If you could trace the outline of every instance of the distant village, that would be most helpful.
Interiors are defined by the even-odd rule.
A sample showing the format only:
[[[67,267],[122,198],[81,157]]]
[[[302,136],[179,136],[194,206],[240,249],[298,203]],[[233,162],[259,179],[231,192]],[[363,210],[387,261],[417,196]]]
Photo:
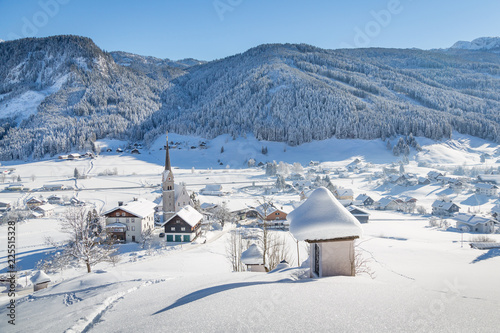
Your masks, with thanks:
[[[418,199],[407,195],[377,197],[366,193],[355,193],[352,189],[337,186],[331,178],[347,179],[354,175],[364,174],[369,180],[383,186],[415,187],[433,184],[456,191],[465,191],[490,198],[498,198],[500,173],[479,174],[475,177],[447,176],[445,172],[433,170],[423,174],[414,174],[406,172],[403,164],[387,166],[379,170],[357,158],[343,168],[323,168],[319,161],[312,161],[305,167],[297,163],[290,165],[282,162],[262,163],[258,166],[268,177],[276,179],[275,183],[267,186],[250,186],[245,189],[263,201],[256,205],[255,200],[236,210],[227,208],[223,205],[205,202],[200,204],[199,196],[231,197],[230,191],[225,191],[222,184],[209,184],[195,193],[184,183],[176,183],[170,159],[170,150],[176,147],[174,142],[169,143],[167,138],[164,167],[161,177],[161,195],[155,202],[132,196],[129,201],[117,201],[113,208],[101,212],[107,233],[118,242],[144,242],[156,230],[159,238],[170,244],[194,242],[215,223],[235,222],[263,229],[289,231],[293,233],[292,216],[307,206],[328,205],[333,209],[330,215],[339,216],[352,225],[370,223],[370,210],[395,211],[410,214],[429,215],[429,224],[433,226],[450,227],[458,231],[485,234],[499,232],[500,204],[493,207],[489,213],[477,214],[469,208],[464,212],[461,206],[444,195],[427,207],[420,205]],[[78,189],[61,183],[46,183],[41,188],[27,189],[13,168],[4,168],[1,173],[5,191],[16,191],[24,193],[22,201],[14,202],[0,201],[0,213],[3,219],[15,217],[20,218],[51,218],[57,206],[86,206],[86,202],[78,198]],[[256,244],[251,244],[241,254],[241,264],[251,271],[263,271],[267,269],[262,262],[262,254]],[[285,205],[275,203],[271,198],[279,193],[296,194],[297,200]],[[91,153],[81,155],[75,153],[59,156],[59,160],[92,159],[96,156]],[[141,146],[136,145],[126,149],[129,154],[140,154]],[[304,204],[309,201],[316,201],[318,189],[323,189],[322,197],[317,203]],[[348,237],[347,249],[359,233],[355,232]],[[248,165],[255,167],[256,161],[250,160]],[[318,267],[311,267],[311,271],[319,273]],[[75,178],[84,177],[75,170]],[[66,192],[75,194],[66,196],[59,194]],[[45,192],[58,192],[49,196]]]

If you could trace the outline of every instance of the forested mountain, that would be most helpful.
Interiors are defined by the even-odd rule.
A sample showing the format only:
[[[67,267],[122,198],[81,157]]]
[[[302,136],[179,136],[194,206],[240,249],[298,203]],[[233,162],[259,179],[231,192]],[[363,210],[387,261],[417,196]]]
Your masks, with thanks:
[[[441,50],[426,51],[414,49],[358,49],[326,50],[307,45],[285,44],[260,45],[241,54],[206,63],[191,59],[176,61],[135,55],[123,52],[104,53],[88,38],[72,36],[57,36],[48,38],[15,40],[0,44],[0,160],[35,157],[67,151],[73,148],[90,149],[96,139],[108,137],[143,141],[148,144],[167,129],[180,134],[194,134],[209,138],[225,133],[237,136],[252,132],[260,139],[286,142],[293,145],[331,137],[371,139],[410,134],[437,139],[450,137],[453,130],[491,140],[500,143],[500,56],[494,47],[477,49],[464,46]],[[496,45],[494,39],[473,45]]]

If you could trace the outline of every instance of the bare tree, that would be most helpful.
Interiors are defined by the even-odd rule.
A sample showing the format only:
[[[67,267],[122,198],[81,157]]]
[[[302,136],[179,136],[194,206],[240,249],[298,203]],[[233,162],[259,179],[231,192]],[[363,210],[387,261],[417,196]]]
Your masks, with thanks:
[[[266,219],[273,207],[272,198],[268,199],[264,195],[261,200],[258,200],[259,206],[264,216],[258,215],[261,222],[262,228],[262,233],[260,239],[262,245],[263,257],[263,261],[264,267],[268,267],[266,259],[268,255],[269,249],[271,245],[271,240],[269,237],[269,232],[268,223]]]
[[[223,201],[222,205],[220,205],[215,209],[213,217],[220,223],[222,228],[223,228],[225,223],[228,222],[232,222],[233,218],[232,214],[229,211],[227,207],[227,203]]]
[[[151,228],[146,228],[141,231],[141,248],[144,249],[147,247],[150,247],[151,244],[150,244],[153,237],[153,229]]]
[[[73,207],[68,209],[61,221],[62,231],[70,235],[69,241],[65,246],[61,256],[65,258],[74,260],[85,263],[89,274],[93,266],[101,262],[111,261],[111,257],[116,254],[116,249],[113,240],[107,236],[102,220],[96,213],[87,211],[84,207]]]
[[[268,264],[267,266],[269,270],[273,270],[280,262],[284,260],[290,263],[291,261],[291,255],[289,247],[286,241],[285,235],[284,235],[279,232],[270,232],[268,235],[269,244],[268,245]]]
[[[239,272],[243,270],[243,265],[241,262],[241,256],[242,252],[248,248],[248,242],[244,242],[240,229],[231,230],[228,241],[226,244],[226,253],[228,258],[231,263],[234,272]]]

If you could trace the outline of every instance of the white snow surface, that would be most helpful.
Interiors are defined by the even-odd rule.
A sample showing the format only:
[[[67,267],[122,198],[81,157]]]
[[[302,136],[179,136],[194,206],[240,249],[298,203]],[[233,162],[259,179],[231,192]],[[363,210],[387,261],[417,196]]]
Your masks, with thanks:
[[[0,285],[0,332],[152,332],[170,330],[181,332],[462,332],[497,332],[500,322],[497,312],[500,307],[500,251],[469,248],[479,234],[428,225],[431,215],[375,210],[371,207],[362,207],[370,213],[370,222],[363,225],[363,235],[356,243],[356,251],[366,259],[374,274],[374,280],[365,275],[314,279],[305,278],[304,263],[308,257],[306,242],[290,242],[290,268],[283,267],[270,274],[250,272],[233,273],[226,250],[230,242],[230,226],[208,232],[199,243],[167,245],[156,228],[152,250],[144,250],[136,243],[119,244],[120,260],[117,264],[100,263],[88,274],[83,266],[47,273],[51,280],[48,288],[34,293],[29,277],[36,272],[36,263],[54,249],[44,241],[48,235],[58,244],[69,236],[61,231],[59,219],[67,208],[57,204],[52,218],[26,219],[16,225],[16,257],[19,268],[15,326],[7,324],[7,295]],[[232,140],[228,135],[207,141],[207,149],[188,149],[190,145],[197,145],[201,138],[176,136],[180,148],[170,150],[175,181],[185,182],[188,193],[197,192],[208,184],[222,184],[230,194],[223,197],[198,195],[201,204],[226,204],[231,211],[257,205],[266,187],[276,183],[276,177],[266,176],[263,168],[245,168],[244,160],[300,162],[307,169],[325,170],[336,186],[352,189],[356,196],[365,193],[375,199],[387,196],[413,196],[429,214],[432,203],[444,196],[460,206],[463,213],[487,214],[500,202],[497,196],[488,197],[476,194],[472,183],[458,190],[436,181],[426,185],[400,186],[386,182],[377,174],[385,167],[397,166],[400,159],[387,150],[382,140],[327,140],[284,149],[283,143],[260,142],[253,138]],[[0,199],[20,208],[29,196],[58,194],[66,200],[74,196],[101,212],[116,206],[117,201],[130,201],[135,196],[157,201],[161,194],[160,182],[164,159],[164,137],[158,140],[158,145],[137,155],[104,151],[95,159],[59,160],[55,158],[26,163],[21,161],[2,161],[2,168],[15,169],[0,185]],[[405,171],[423,177],[433,169],[452,177],[455,168],[475,169],[481,172],[498,169],[500,156],[499,144],[453,133],[453,139],[438,141],[416,138],[424,150],[410,155]],[[19,175],[26,186],[34,190],[48,183],[63,184],[74,189],[63,191],[18,192],[4,191]],[[299,193],[282,191],[272,195],[273,203],[288,209],[299,200]],[[0,226],[0,274],[6,274],[7,256],[7,224]],[[344,168],[356,158],[362,161],[364,171],[349,174],[349,178],[340,178],[333,170]],[[73,174],[75,168],[88,177],[75,180]],[[500,243],[500,234],[488,234],[488,238]],[[309,160],[319,160],[320,166],[308,167]],[[262,145],[270,148],[267,156],[261,154]],[[276,230],[281,236],[291,238],[289,232]],[[485,162],[480,162],[482,153],[491,155]],[[115,169],[117,173],[110,176],[103,171]],[[102,140],[110,146],[122,143]],[[225,164],[218,167],[218,158]],[[247,225],[238,228],[243,232]]]
[[[288,214],[287,218],[290,222],[290,231],[298,241],[302,241],[306,240],[310,241],[315,240],[328,240],[349,237],[360,237],[362,233],[361,223],[337,200],[329,190],[324,187],[320,187],[314,191],[304,203]]]

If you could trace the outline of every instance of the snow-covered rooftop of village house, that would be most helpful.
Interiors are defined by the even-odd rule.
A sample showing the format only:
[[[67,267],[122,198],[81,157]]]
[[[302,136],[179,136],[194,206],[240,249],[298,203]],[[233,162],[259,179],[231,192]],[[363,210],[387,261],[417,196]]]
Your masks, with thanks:
[[[241,254],[241,262],[246,265],[262,265],[263,263],[263,254],[262,252],[256,244],[251,244],[250,247]]]
[[[204,216],[191,206],[187,205],[174,215],[168,220],[164,222],[164,224],[166,223],[176,216],[180,217],[187,223],[191,226],[193,227],[200,222],[203,217]]]
[[[120,209],[126,212],[136,216],[140,218],[143,218],[151,214],[154,214],[154,208],[156,207],[156,203],[140,198],[139,199],[129,202],[124,205],[115,207],[108,211],[104,214],[106,215],[118,209]]]
[[[357,219],[337,200],[329,190],[324,187],[320,187],[314,191],[308,199],[300,206],[288,215],[288,219],[290,222],[290,231],[297,240],[327,240],[351,237],[358,237],[362,235],[362,230],[361,225]]]
[[[491,219],[489,218],[475,215],[466,213],[458,213],[454,215],[452,219],[456,220],[455,221],[470,225],[484,224],[490,221]]]
[[[49,282],[51,281],[50,277],[44,272],[42,271],[38,271],[35,275],[30,278],[33,284],[37,284]]]

